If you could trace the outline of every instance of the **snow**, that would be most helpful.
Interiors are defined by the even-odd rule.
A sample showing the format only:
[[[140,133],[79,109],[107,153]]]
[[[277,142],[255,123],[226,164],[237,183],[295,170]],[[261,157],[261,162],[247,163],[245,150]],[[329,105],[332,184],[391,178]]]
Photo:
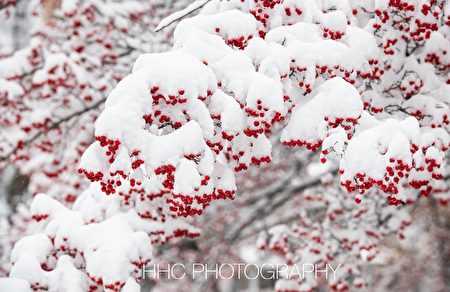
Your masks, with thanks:
[[[338,31],[344,33],[345,35],[347,28],[347,18],[343,11],[339,10],[335,10],[337,11],[332,11],[327,13],[323,13],[320,18],[321,22],[324,26],[328,28],[332,28],[334,31]]]
[[[209,68],[189,55],[177,52],[167,52],[169,53],[151,54],[143,54],[137,59],[132,72],[136,79],[141,79],[154,86],[158,86],[161,92],[165,95],[178,95],[178,91],[182,88],[185,92],[184,97],[195,98],[199,96],[206,96],[208,90],[214,91],[217,83],[213,73]],[[195,79],[189,78],[196,75]]]
[[[217,90],[211,98],[210,110],[211,114],[221,116],[220,120],[221,120],[222,129],[226,132],[234,135],[240,132],[244,129],[244,122],[245,120],[244,113],[240,107],[239,103],[232,97],[226,94],[222,90]]]
[[[72,283],[74,288],[82,289],[86,284],[81,272],[76,268],[72,258],[68,256],[60,256],[55,269],[50,272],[40,272],[39,268],[31,275],[27,270],[27,265],[39,265],[46,262],[54,247],[58,247],[78,253],[82,253],[86,264],[86,271],[92,277],[103,279],[105,285],[118,281],[125,283],[129,275],[134,269],[132,262],[145,262],[150,260],[152,256],[152,250],[147,233],[139,230],[145,230],[149,233],[148,227],[143,228],[142,224],[134,212],[125,215],[117,214],[100,223],[84,224],[78,212],[67,209],[51,198],[41,194],[33,204],[32,209],[35,216],[56,209],[49,206],[58,206],[58,212],[51,214],[49,223],[46,228],[45,234],[38,234],[29,236],[22,239],[17,243],[10,257],[15,265],[10,275],[26,279],[32,283],[57,283],[64,279],[65,284]]]
[[[377,43],[375,38],[372,34],[367,31],[357,27],[353,26],[348,26],[344,37],[343,42],[351,48],[357,51],[368,59],[379,59],[379,53]]]
[[[200,187],[201,182],[201,178],[196,168],[197,168],[194,162],[186,159],[182,159],[174,175],[175,176],[174,193],[177,194],[189,194],[194,193],[195,189]]]
[[[358,173],[368,177],[377,181],[382,181],[387,175],[386,173],[388,168],[398,169],[393,162],[397,161],[404,165],[400,169],[407,173],[414,167],[417,168],[424,164],[421,152],[411,152],[411,145],[416,145],[421,149],[427,149],[425,153],[428,157],[438,161],[438,165],[441,165],[442,155],[435,147],[426,146],[426,140],[427,134],[422,134],[417,120],[413,117],[409,117],[403,121],[388,119],[379,125],[361,132],[353,139],[348,142],[348,146],[341,163],[341,169],[345,170],[344,174],[340,177],[342,182],[349,181]],[[417,180],[417,173],[413,169],[410,179]],[[399,179],[402,181],[407,181],[407,177],[402,174]],[[435,138],[430,138],[435,141]]]
[[[23,90],[21,86],[18,84],[12,81],[9,81],[2,78],[0,78],[0,89],[2,93],[6,93],[8,96],[6,97],[14,98],[23,94]]]
[[[322,40],[322,36],[318,26],[314,24],[305,22],[299,22],[289,26],[280,26],[270,30],[266,36],[265,40],[269,42],[284,43],[288,46],[294,43],[299,40],[305,42],[318,42]]]
[[[363,106],[361,99],[358,92],[352,85],[341,78],[337,77],[324,82],[317,90],[317,92],[310,101],[303,105],[298,105],[294,107],[290,120],[283,132],[281,137],[282,141],[300,140],[314,143],[326,137],[326,119],[333,120],[333,118],[354,119],[358,119],[362,112]]]
[[[33,69],[32,65],[29,62],[29,57],[33,51],[38,49],[31,47],[27,47],[15,52],[12,58],[8,58],[0,59],[0,68],[3,70],[0,70],[0,78],[5,78],[5,79],[23,75],[29,72]]]
[[[9,277],[11,278],[0,278],[0,290],[3,291],[27,292],[31,292],[32,291],[27,281],[24,280],[19,278],[15,278]]]
[[[216,14],[202,15],[186,19],[180,22],[175,31],[175,38],[179,35],[187,33],[184,31],[192,27],[214,34],[217,34],[226,40],[231,40],[238,39],[242,36],[247,37],[255,34],[257,30],[257,23],[254,17],[248,14],[238,10],[230,10],[222,12]],[[218,27],[219,31],[216,30]]]

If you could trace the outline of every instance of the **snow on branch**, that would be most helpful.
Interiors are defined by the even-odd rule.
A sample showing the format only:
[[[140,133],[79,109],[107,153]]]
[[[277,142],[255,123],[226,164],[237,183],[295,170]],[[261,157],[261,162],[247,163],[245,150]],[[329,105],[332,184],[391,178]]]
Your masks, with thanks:
[[[185,8],[172,14],[168,16],[162,20],[161,21],[155,29],[156,33],[164,29],[174,23],[198,11],[203,7],[210,2],[212,1],[210,0],[196,0]]]

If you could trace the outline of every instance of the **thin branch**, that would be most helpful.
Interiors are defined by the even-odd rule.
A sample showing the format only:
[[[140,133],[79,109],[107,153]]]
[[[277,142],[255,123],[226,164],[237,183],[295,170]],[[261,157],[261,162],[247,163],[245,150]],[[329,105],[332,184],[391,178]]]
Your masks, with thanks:
[[[106,98],[103,98],[98,101],[92,105],[81,110],[75,112],[53,123],[43,131],[40,131],[35,134],[28,139],[24,141],[23,142],[23,146],[27,146],[31,144],[40,137],[44,134],[45,134],[57,128],[63,123],[68,121],[75,117],[79,116],[87,112],[97,108],[101,105],[106,101]],[[14,153],[20,149],[16,146],[8,152],[0,157],[0,162],[8,160]]]
[[[237,239],[245,229],[247,229],[254,221],[270,212],[272,212],[285,204],[291,197],[297,193],[318,185],[321,183],[321,180],[325,174],[323,174],[305,181],[298,185],[290,186],[286,186],[285,190],[278,196],[277,195],[273,201],[273,204],[265,204],[259,208],[258,208],[253,211],[251,216],[236,229],[229,234],[226,238],[228,240],[233,241]],[[327,172],[332,174],[337,173],[337,169],[334,169]]]
[[[186,17],[187,16],[192,14],[204,7],[207,3],[211,2],[211,0],[203,0],[203,2],[201,1],[197,1],[191,4],[189,6],[182,10],[174,13],[163,19],[155,30],[155,32],[158,32],[164,29],[174,23]]]

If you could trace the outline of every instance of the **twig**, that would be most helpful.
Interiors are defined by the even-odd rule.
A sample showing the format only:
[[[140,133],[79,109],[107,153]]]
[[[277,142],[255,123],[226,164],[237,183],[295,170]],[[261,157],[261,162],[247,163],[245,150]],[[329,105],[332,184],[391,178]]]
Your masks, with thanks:
[[[211,0],[202,0],[205,2],[201,3],[201,1],[197,1],[189,5],[189,6],[182,10],[174,13],[163,19],[155,30],[155,32],[158,32],[169,26],[173,23],[178,21],[185,17],[194,13],[204,7],[207,3],[211,2]],[[200,2],[200,4],[196,5],[195,6],[196,2]]]

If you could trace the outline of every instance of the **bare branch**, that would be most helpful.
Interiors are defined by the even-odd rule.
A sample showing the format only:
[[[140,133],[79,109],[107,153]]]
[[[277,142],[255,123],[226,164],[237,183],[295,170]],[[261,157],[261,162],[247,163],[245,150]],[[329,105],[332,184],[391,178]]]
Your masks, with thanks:
[[[236,229],[229,234],[225,239],[232,241],[236,240],[241,234],[245,230],[255,221],[259,218],[264,216],[269,213],[270,213],[284,205],[291,198],[297,193],[320,184],[322,177],[326,174],[323,174],[307,180],[298,185],[286,185],[285,189],[279,193],[279,195],[275,197],[272,204],[263,204],[260,208],[256,208],[244,223],[243,223]],[[327,172],[333,174],[337,173],[337,169],[333,169]]]

